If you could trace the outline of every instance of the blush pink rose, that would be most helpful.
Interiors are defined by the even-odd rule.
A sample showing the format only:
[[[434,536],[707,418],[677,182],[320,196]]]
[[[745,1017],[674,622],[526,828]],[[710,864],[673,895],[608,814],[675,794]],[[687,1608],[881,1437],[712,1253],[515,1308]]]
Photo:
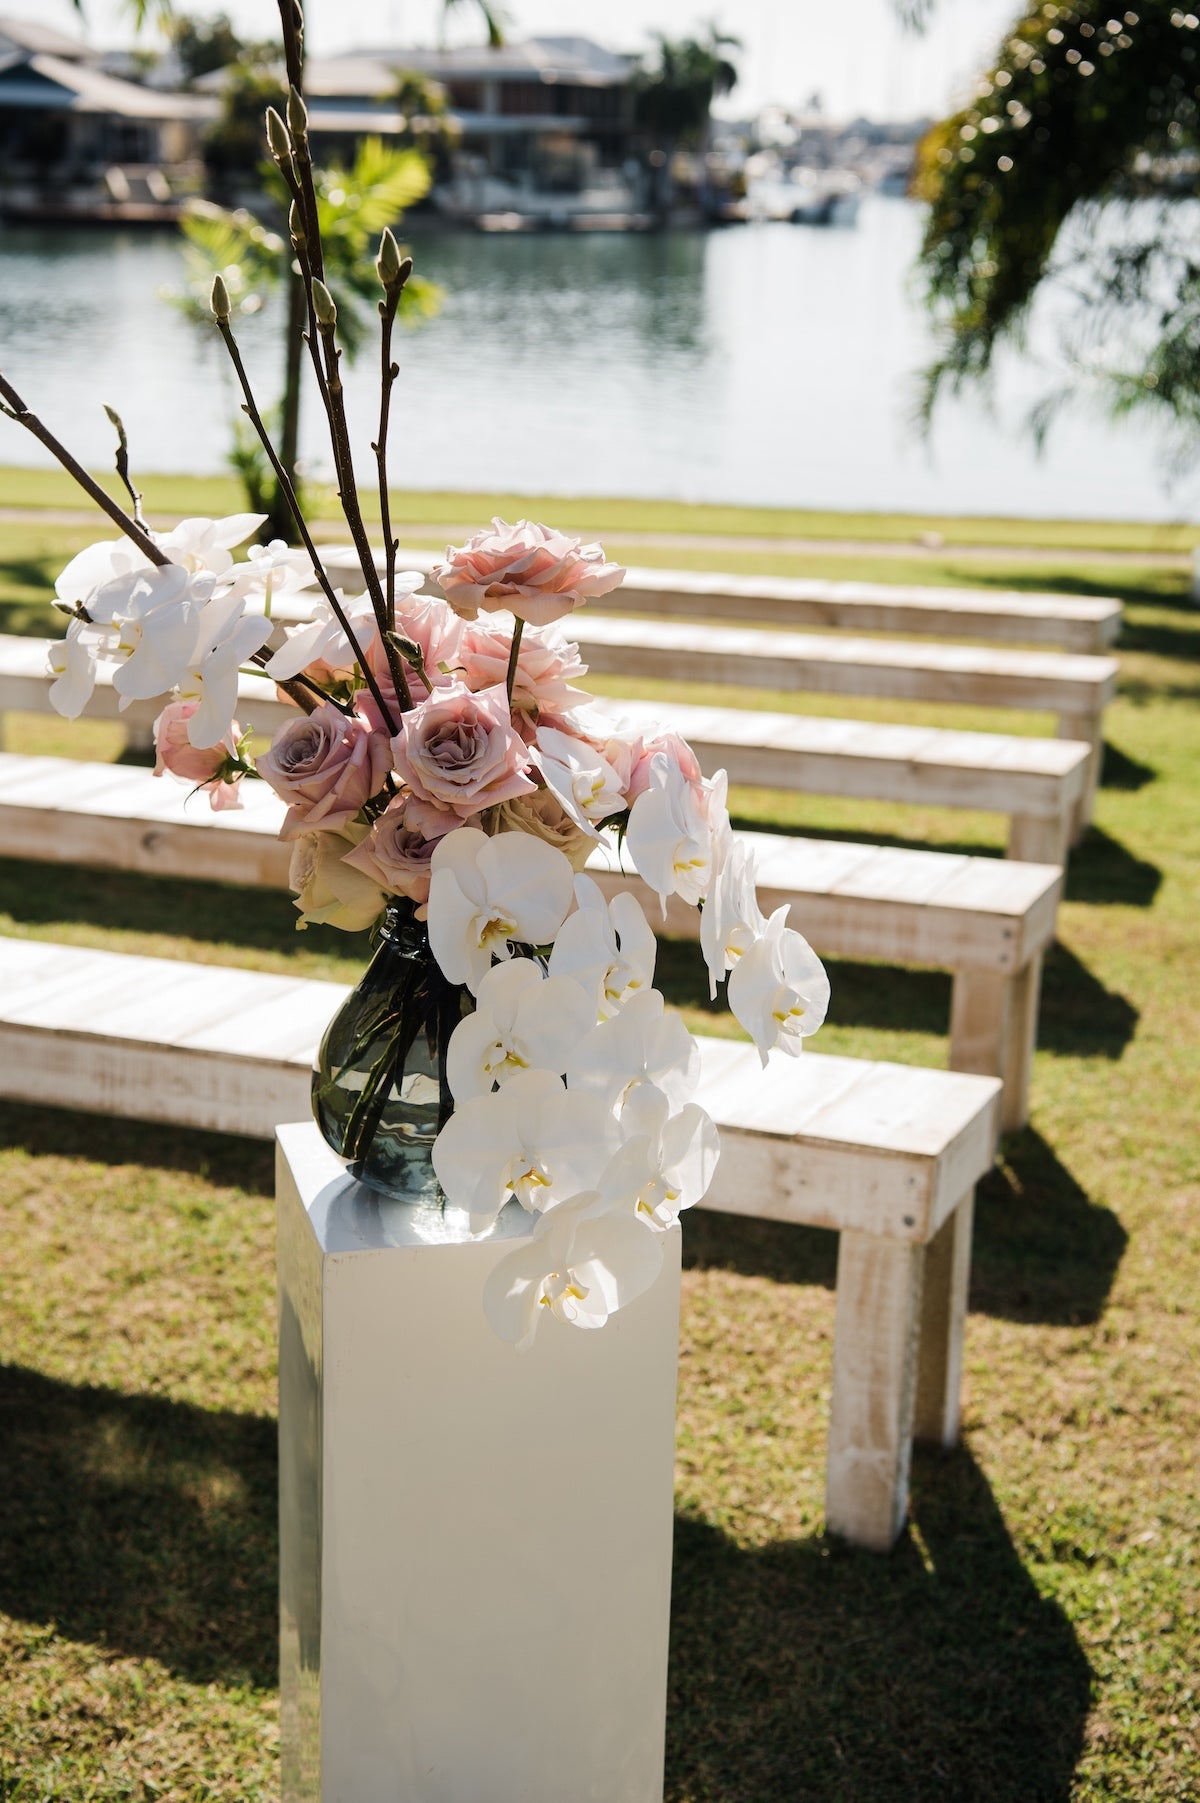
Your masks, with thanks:
[[[241,809],[240,778],[230,780],[220,775],[233,755],[242,730],[235,720],[232,724],[229,739],[214,746],[199,748],[192,745],[187,736],[188,723],[199,705],[198,700],[169,702],[153,724],[156,753],[155,776],[170,774],[197,787],[208,796],[213,811]]]
[[[257,761],[258,772],[287,803],[289,809],[280,832],[284,840],[318,829],[337,831],[351,822],[367,800],[383,787],[391,764],[389,740],[356,715],[346,715],[330,701],[310,713],[288,721],[276,732],[269,752]]]
[[[650,760],[657,754],[662,754],[677,766],[686,783],[699,789],[703,783],[702,771],[694,752],[684,739],[674,732],[663,730],[649,738],[639,739],[631,749],[630,772],[626,798],[630,806],[650,785]]]
[[[367,836],[342,860],[374,880],[387,893],[405,896],[422,905],[428,901],[430,885],[430,862],[437,843],[445,834],[463,824],[459,816],[423,802],[410,794],[397,796],[373,823]]]
[[[513,526],[498,518],[460,548],[447,547],[446,559],[431,572],[453,610],[467,620],[476,618],[480,609],[490,612],[506,610],[533,625],[543,626],[572,611],[585,600],[604,595],[618,586],[626,571],[620,566],[606,562],[602,548],[523,519]]]
[[[466,818],[480,810],[529,792],[536,786],[527,775],[529,761],[526,745],[510,721],[507,696],[503,683],[474,694],[462,683],[456,682],[434,690],[430,697],[403,717],[400,731],[392,743],[395,770],[418,798]]]
[[[532,741],[539,720],[550,714],[561,714],[588,699],[586,691],[572,687],[573,680],[587,674],[576,645],[557,633],[526,628],[521,639],[512,697],[514,723],[523,736]],[[479,621],[463,629],[459,658],[466,686],[477,691],[506,682],[513,630],[508,624]]]

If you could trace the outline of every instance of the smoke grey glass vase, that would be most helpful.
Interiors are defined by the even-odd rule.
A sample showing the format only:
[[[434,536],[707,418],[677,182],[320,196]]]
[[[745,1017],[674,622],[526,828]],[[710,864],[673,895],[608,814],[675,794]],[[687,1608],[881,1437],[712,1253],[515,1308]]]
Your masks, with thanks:
[[[432,955],[424,925],[415,919],[411,901],[390,904],[377,931],[377,947],[367,970],[332,1021],[322,1041],[313,1078],[313,1110],[322,1135],[357,1179],[383,1194],[421,1206],[442,1205],[445,1199],[432,1169],[432,1144],[454,1107],[444,1071],[449,1036],[472,1001],[468,991],[445,980]]]

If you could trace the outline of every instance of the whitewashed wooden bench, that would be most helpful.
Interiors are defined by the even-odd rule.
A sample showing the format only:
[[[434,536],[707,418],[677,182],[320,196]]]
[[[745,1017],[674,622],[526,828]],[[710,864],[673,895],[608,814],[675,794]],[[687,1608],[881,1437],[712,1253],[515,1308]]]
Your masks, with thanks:
[[[949,1068],[1003,1078],[1002,1129],[1012,1131],[1027,1121],[1043,953],[1053,937],[1063,878],[1056,867],[767,834],[746,834],[758,860],[761,904],[768,913],[788,903],[793,923],[826,955],[930,966],[953,972]],[[283,805],[264,782],[243,785],[244,809],[216,814],[184,786],[137,768],[0,754],[0,856],[285,889],[290,848],[277,840]],[[609,870],[599,851],[589,867],[608,894],[631,889],[657,927],[660,917],[659,901],[636,876]],[[682,939],[698,936],[698,914],[674,899],[662,932]]]
[[[702,1100],[722,1129],[723,1153],[706,1206],[727,1212],[831,1228],[840,1234],[826,1506],[828,1527],[865,1546],[886,1551],[904,1521],[913,1434],[948,1446],[956,1440],[974,1185],[991,1165],[1000,1084],[995,1079],[805,1053],[799,1061],[779,1059],[764,1073],[752,1046],[705,1040]],[[323,1028],[346,992],[336,984],[11,939],[0,939],[0,1093],[7,1099],[262,1137],[272,1137],[278,1123],[308,1117],[310,1069]]]
[[[813,628],[1055,646],[1082,654],[1102,653],[1117,639],[1123,610],[1118,599],[994,589],[892,585],[629,566],[620,589],[592,604],[594,611],[745,622],[784,629]],[[324,557],[334,579],[353,594],[363,586],[355,551],[340,547]],[[399,550],[399,567],[427,573],[440,558],[429,551]]]
[[[1044,651],[1024,651],[774,632],[770,630],[609,618],[584,612],[572,617],[571,629],[593,674],[759,687],[780,691],[832,693],[1055,713],[1060,738],[1089,744],[1088,785],[1080,807],[1080,825],[1090,821],[1102,755],[1104,709],[1115,693],[1119,665],[1115,659]]]
[[[616,710],[647,727],[667,723],[690,739],[707,771],[726,766],[732,782],[762,788],[879,799],[900,803],[997,812],[1010,818],[1008,854],[1025,862],[1066,864],[1073,822],[1081,806],[1088,782],[1089,750],[1083,743],[823,718],[752,710],[740,711],[662,702],[612,702]],[[45,663],[48,640],[0,635],[0,721],[6,712],[51,712]],[[240,679],[240,724],[269,734],[294,713],[267,678],[247,674]],[[87,710],[89,717],[108,719],[145,730],[159,711],[155,702],[134,703],[122,714],[110,682],[101,677]]]

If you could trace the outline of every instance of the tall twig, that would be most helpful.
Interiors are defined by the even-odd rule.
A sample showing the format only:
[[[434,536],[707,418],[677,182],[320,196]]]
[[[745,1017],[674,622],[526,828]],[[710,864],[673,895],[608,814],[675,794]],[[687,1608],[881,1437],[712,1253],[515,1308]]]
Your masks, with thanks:
[[[373,448],[376,456],[381,517],[385,548],[385,600],[389,630],[395,631],[395,584],[398,541],[392,535],[387,467],[391,390],[400,370],[391,355],[393,328],[403,289],[412,270],[412,258],[402,258],[391,230],[385,228],[376,267],[385,297],[379,304],[381,320],[381,392],[379,433]]]
[[[143,528],[120,507],[82,466],[36,415],[31,412],[13,386],[0,373],[0,410],[31,433],[57,460],[76,482],[153,564],[163,567],[171,561]]]
[[[142,511],[142,494],[134,488],[130,475],[127,435],[120,415],[109,404],[104,404],[104,412],[117,433],[118,443],[115,459],[116,472],[132,502],[134,521],[142,531],[148,530]]]
[[[277,454],[255,401],[238,345],[229,322],[228,298],[220,276],[214,280],[213,311],[217,326],[233,365],[244,397],[243,410],[249,419],[269,460],[290,508],[303,544],[309,556],[314,574],[354,653],[389,734],[394,736],[397,728],[377,680],[322,564],[292,484]]]

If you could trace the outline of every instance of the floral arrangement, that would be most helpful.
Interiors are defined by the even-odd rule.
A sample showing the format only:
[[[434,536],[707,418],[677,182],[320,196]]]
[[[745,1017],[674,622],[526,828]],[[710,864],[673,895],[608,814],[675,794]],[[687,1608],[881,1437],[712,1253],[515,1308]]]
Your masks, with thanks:
[[[723,771],[706,780],[690,747],[668,729],[645,737],[581,688],[586,669],[562,624],[578,606],[613,591],[624,574],[600,549],[533,523],[494,521],[433,569],[437,594],[421,594],[422,576],[397,570],[386,488],[391,324],[412,265],[385,231],[379,255],[384,378],[376,453],[385,550],[379,571],[363,523],[337,366],[336,307],[323,279],[299,69],[298,9],[285,0],[280,9],[293,85],[285,120],[268,113],[268,143],[293,192],[292,240],[309,310],[307,340],[329,425],[342,502],[364,574],[360,597],[334,589],[256,407],[233,334],[223,282],[213,284],[213,314],[242,385],[246,410],[293,505],[299,549],[277,541],[232,554],[263,523],[257,515],[185,520],[165,534],[149,531],[128,476],[123,433],[118,464],[133,505],[126,513],[91,479],[0,375],[5,411],[45,443],[122,528],[124,538],[94,545],[71,560],[55,584],[67,634],[50,648],[53,705],[72,719],[85,709],[102,666],[124,706],[163,698],[155,729],[157,769],[207,794],[213,809],[238,808],[245,780],[264,780],[281,796],[300,920],[360,931],[399,914],[418,932],[450,1005],[439,1033],[432,1166],[445,1197],[485,1233],[511,1197],[538,1219],[495,1268],[483,1301],[496,1332],[525,1347],[545,1317],[593,1329],[650,1285],[662,1263],[661,1238],[706,1191],[719,1154],[715,1125],[694,1099],[700,1078],[698,1045],[654,987],[656,937],[632,893],[607,898],[584,866],[636,871],[654,893],[695,905],[713,996],[726,980],[729,1006],[761,1052],[796,1053],[823,1019],[829,991],[823,968],[781,909],[767,921],[758,908],[753,857],[730,828]],[[399,1006],[350,1111],[359,1151],[404,1088],[405,1056],[423,1028]],[[296,711],[258,756],[238,719],[240,676],[250,670],[272,677]],[[274,600],[307,594],[309,618],[282,633],[271,615]]]

